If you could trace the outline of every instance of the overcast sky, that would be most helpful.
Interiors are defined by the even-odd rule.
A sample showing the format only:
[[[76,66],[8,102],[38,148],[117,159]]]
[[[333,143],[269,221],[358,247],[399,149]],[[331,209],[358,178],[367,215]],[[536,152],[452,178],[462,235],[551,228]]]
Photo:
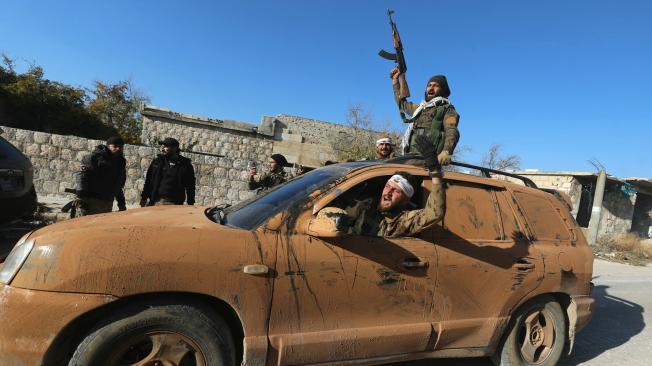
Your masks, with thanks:
[[[19,68],[33,63],[44,67],[47,78],[75,85],[90,86],[93,80],[116,81],[131,78],[136,86],[151,98],[152,104],[185,113],[257,123],[263,115],[289,114],[333,122],[345,122],[347,107],[360,102],[373,115],[379,129],[386,122],[398,131],[403,129],[393,98],[388,73],[393,64],[377,55],[379,48],[392,49],[386,10],[391,6],[403,40],[413,101],[419,102],[427,79],[438,72],[447,75],[452,91],[451,100],[460,114],[461,144],[473,149],[463,159],[477,163],[492,143],[502,143],[504,153],[520,155],[523,167],[551,171],[594,171],[587,159],[597,159],[618,177],[652,177],[652,72],[652,1],[485,1],[481,0],[431,1],[262,1],[55,1],[3,0],[0,12],[0,50],[18,61]]]

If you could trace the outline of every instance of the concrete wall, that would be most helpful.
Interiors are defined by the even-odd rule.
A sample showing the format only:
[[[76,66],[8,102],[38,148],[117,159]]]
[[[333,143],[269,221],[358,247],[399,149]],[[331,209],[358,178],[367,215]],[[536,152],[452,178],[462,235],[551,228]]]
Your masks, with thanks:
[[[74,174],[79,171],[81,159],[103,141],[17,129],[2,126],[3,132],[2,136],[23,152],[31,161],[34,167],[34,184],[38,197],[73,197],[64,192],[64,188],[74,188],[75,180]],[[247,186],[246,166],[248,161],[243,157],[252,154],[260,160],[269,155],[272,147],[267,144],[260,144],[251,150],[243,149],[239,157],[228,156],[223,158],[189,153],[182,154],[191,159],[194,167],[197,181],[196,188],[196,203],[202,205],[210,205],[222,203],[235,203],[252,195]],[[126,145],[124,151],[127,162],[127,180],[125,186],[125,196],[128,205],[134,206],[139,202],[144,180],[146,169],[158,152],[158,147]],[[226,136],[235,140],[231,143],[237,145],[234,137]]]

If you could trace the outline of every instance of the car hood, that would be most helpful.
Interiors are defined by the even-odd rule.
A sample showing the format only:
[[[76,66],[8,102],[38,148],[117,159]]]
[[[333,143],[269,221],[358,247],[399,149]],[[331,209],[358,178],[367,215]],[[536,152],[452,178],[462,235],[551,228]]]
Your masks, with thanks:
[[[238,257],[257,252],[245,248],[260,247],[253,232],[217,224],[206,217],[204,213],[205,207],[181,206],[160,206],[77,218],[37,230],[29,236],[28,240],[35,239],[34,247],[11,284],[13,286],[38,290],[111,294],[117,296],[149,291],[161,290],[174,291],[181,290],[201,279],[200,273],[210,273],[220,268],[232,268],[247,261]]]
[[[195,206],[157,206],[110,213],[91,215],[64,221],[47,226],[34,232],[29,238],[63,234],[69,235],[76,232],[101,231],[120,229],[137,228],[141,229],[162,228],[196,228],[208,225],[212,226],[219,225],[205,217],[204,211],[207,207]]]

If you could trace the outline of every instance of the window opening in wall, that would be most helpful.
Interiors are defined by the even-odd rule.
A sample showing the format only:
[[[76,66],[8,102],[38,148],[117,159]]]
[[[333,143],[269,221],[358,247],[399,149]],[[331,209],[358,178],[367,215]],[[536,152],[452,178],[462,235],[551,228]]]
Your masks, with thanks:
[[[595,192],[595,180],[579,180],[582,186],[580,200],[576,220],[579,226],[584,228],[588,227],[591,217],[593,199]]]
[[[637,195],[633,214],[631,231],[644,238],[648,238],[652,237],[652,195],[650,195],[639,192]]]

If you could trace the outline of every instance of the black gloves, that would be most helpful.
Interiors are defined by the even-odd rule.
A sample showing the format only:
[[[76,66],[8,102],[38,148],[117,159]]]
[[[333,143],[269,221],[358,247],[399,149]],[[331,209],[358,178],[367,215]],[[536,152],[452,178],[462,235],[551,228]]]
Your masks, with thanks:
[[[419,151],[424,158],[424,164],[427,169],[433,173],[441,173],[441,166],[437,157],[435,147],[429,139],[423,135],[418,135],[415,140],[417,150]]]

